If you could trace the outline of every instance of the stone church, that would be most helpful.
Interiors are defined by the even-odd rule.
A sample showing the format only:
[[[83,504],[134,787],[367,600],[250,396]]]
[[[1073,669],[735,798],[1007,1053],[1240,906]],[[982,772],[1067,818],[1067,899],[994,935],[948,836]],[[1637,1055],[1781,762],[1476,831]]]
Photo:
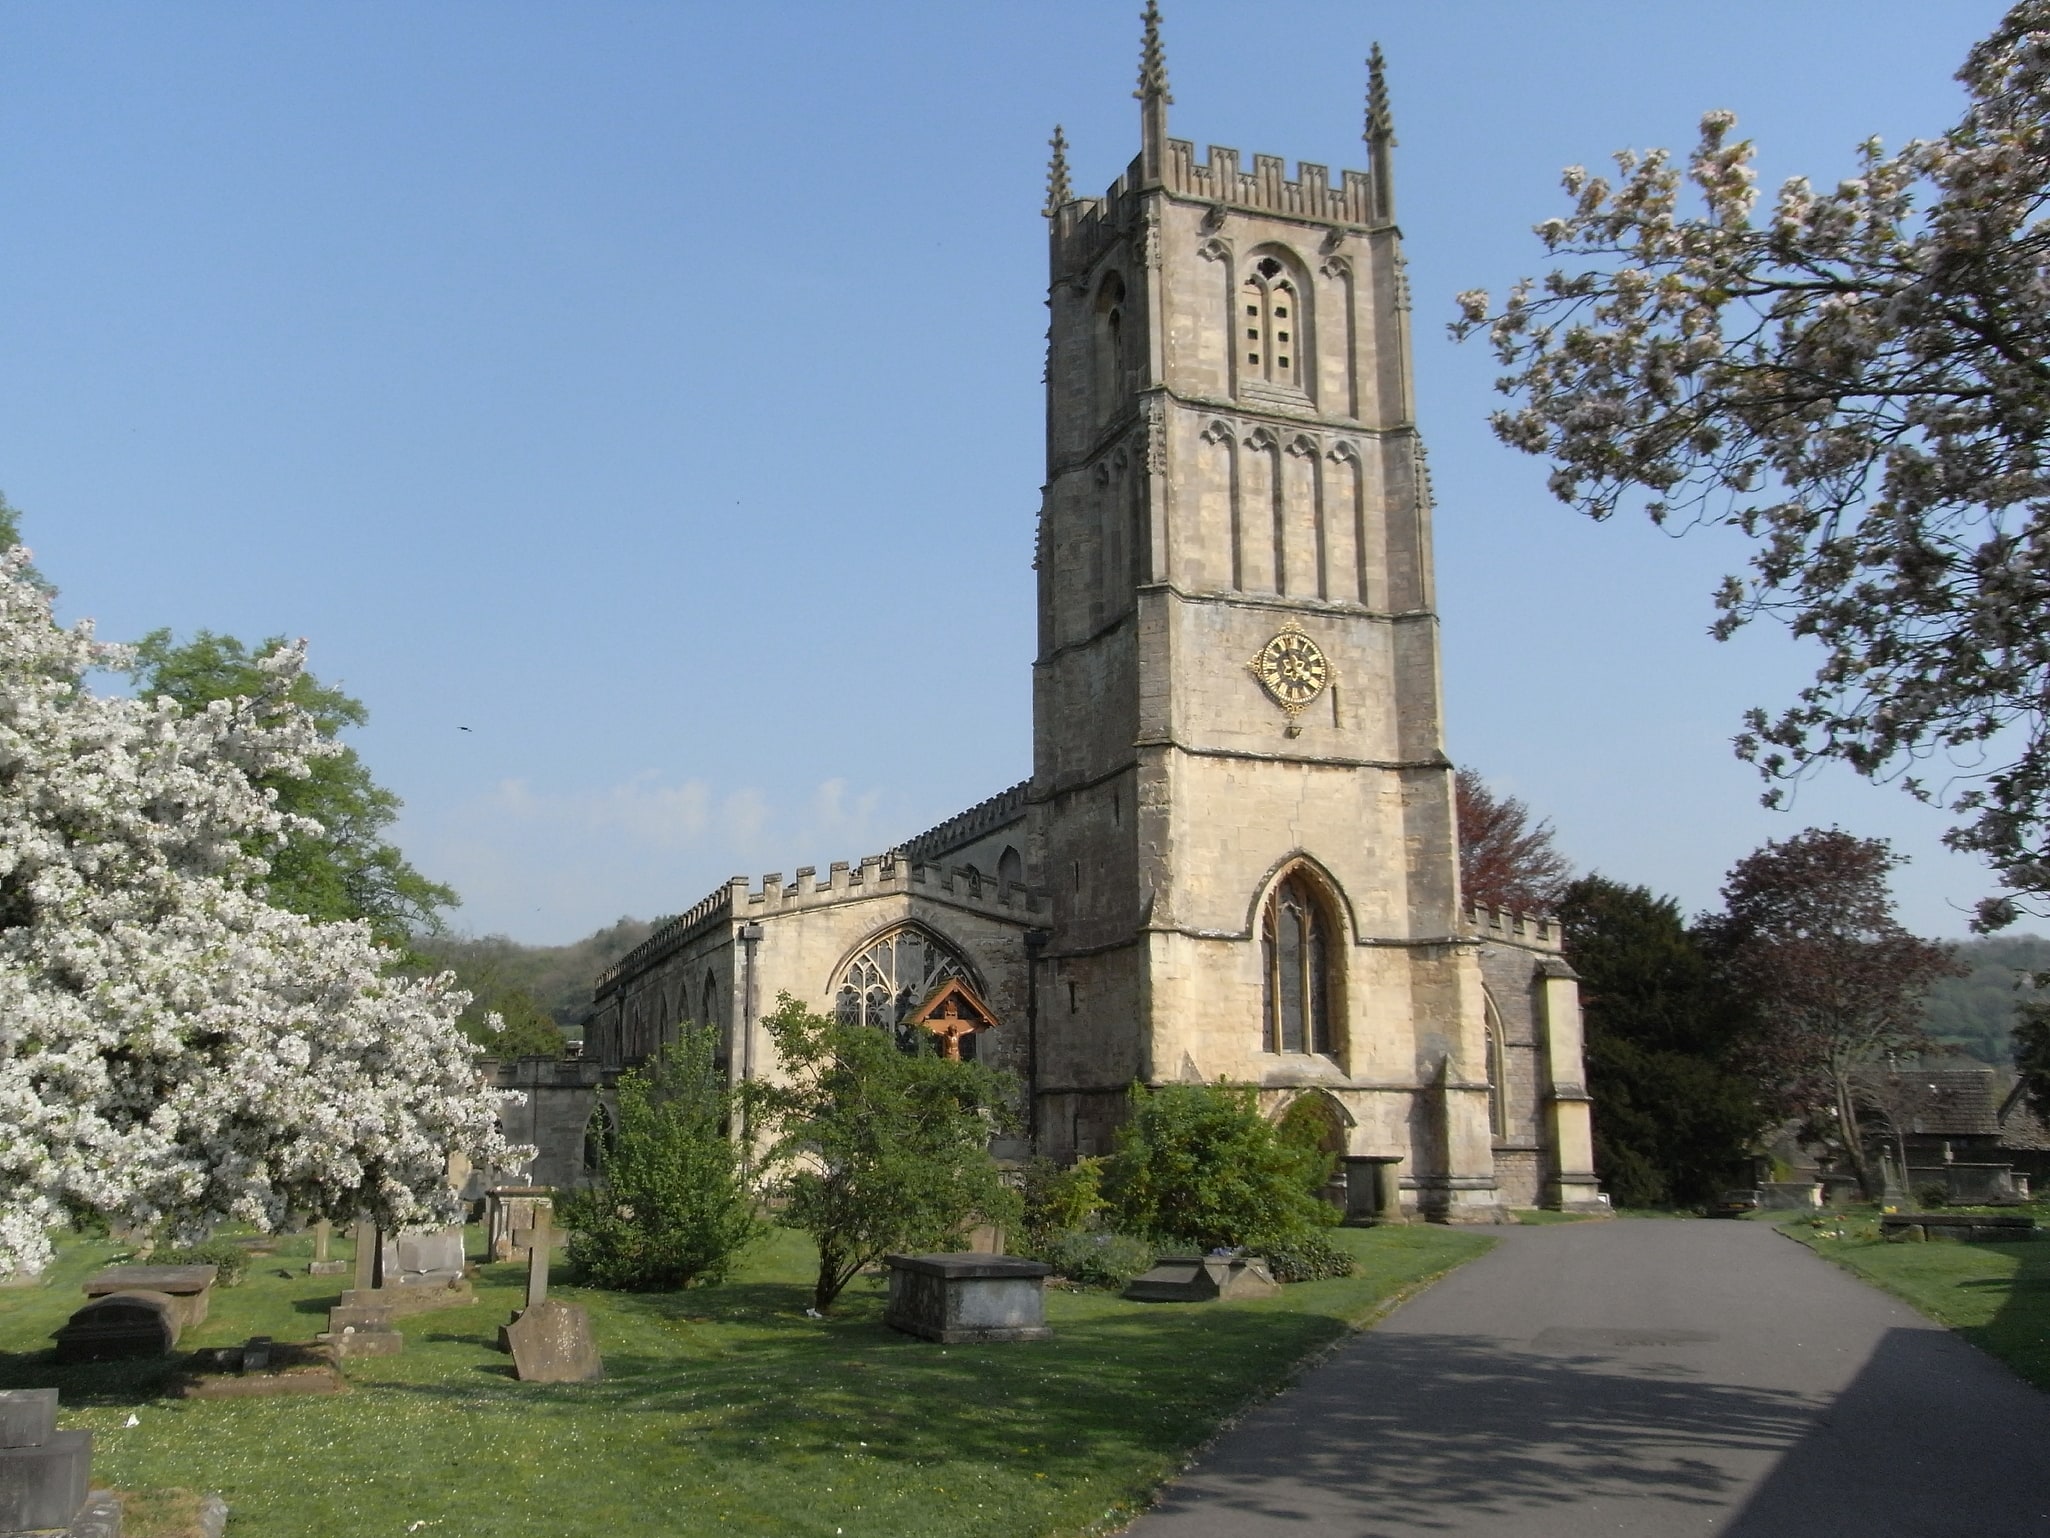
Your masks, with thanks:
[[[1108,1151],[1132,1083],[1249,1082],[1275,1116],[1307,1097],[1332,1151],[1344,1154],[1354,1210],[1486,1222],[1512,1207],[1598,1208],[1575,982],[1551,924],[1462,905],[1450,764],[1444,752],[1429,479],[1411,402],[1410,307],[1394,199],[1392,122],[1379,50],[1370,61],[1365,170],[1340,172],[1212,147],[1204,158],[1168,132],[1169,90],[1156,10],[1149,2],[1142,56],[1139,154],[1101,197],[1075,196],[1059,129],[1049,176],[1047,459],[1035,557],[1038,626],[1031,777],[887,851],[854,861],[730,881],[669,922],[599,980],[582,1063],[503,1065],[500,1082],[530,1091],[506,1130],[544,1147],[536,1178],[573,1184],[603,1085],[691,1020],[717,1028],[734,1079],[777,1073],[760,1019],[781,993],[882,1031],[946,1030],[951,1048],[1014,1072],[1025,1090],[1027,1134],[1003,1152],[1065,1158]],[[948,1022],[925,1017],[951,982]]]

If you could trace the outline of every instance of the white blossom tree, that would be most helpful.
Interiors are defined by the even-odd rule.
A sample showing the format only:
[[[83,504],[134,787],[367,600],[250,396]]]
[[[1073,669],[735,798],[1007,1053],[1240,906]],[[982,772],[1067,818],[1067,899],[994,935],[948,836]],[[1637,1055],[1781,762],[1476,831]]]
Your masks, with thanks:
[[[297,648],[266,658],[264,693],[187,712],[171,701],[97,696],[84,682],[91,669],[122,666],[122,650],[95,642],[89,625],[60,629],[19,548],[0,556],[0,1274],[44,1263],[52,1224],[83,1212],[183,1233],[231,1217],[270,1227],[295,1208],[340,1217],[365,1210],[387,1226],[446,1219],[454,1206],[445,1176],[450,1153],[501,1166],[528,1152],[507,1147],[455,1019],[468,998],[445,977],[423,980],[386,975],[384,953],[361,923],[320,923],[267,905],[261,893],[264,855],[294,826],[252,782],[261,775],[302,773],[308,757],[329,750],[311,719],[285,698],[303,660]]]
[[[1701,203],[1683,212],[1683,172],[1664,151],[1618,154],[1614,181],[1574,166],[1563,175],[1572,211],[1536,227],[1547,249],[1567,265],[1513,287],[1498,308],[1483,290],[1462,294],[1455,336],[1487,331],[1517,405],[1492,417],[1503,442],[1553,461],[1552,492],[1598,520],[1637,500],[1656,522],[1733,524],[1755,542],[1747,575],[1728,578],[1717,596],[1719,637],[1761,614],[1774,615],[1823,649],[1815,679],[1777,716],[1753,710],[1736,745],[1776,785],[1833,760],[1958,813],[1948,843],[1988,858],[2008,892],[1980,904],[1979,927],[1994,928],[2050,901],[2050,258],[2050,0],[2022,0],[1963,65],[1969,110],[1948,134],[1886,154],[1876,139],[1861,147],[1858,173],[1825,192],[1794,178],[1757,218],[1751,143],[1732,139],[1733,115],[1711,111],[1684,174]]]

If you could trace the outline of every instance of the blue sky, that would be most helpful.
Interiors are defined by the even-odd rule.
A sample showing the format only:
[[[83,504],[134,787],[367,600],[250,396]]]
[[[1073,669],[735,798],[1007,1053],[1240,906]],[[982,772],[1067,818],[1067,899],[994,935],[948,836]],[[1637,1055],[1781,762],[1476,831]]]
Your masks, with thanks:
[[[1063,122],[1079,190],[1101,190],[1136,150],[1136,3],[973,4],[32,4],[0,4],[0,478],[65,614],[119,639],[162,627],[310,637],[314,669],[371,707],[357,747],[407,805],[398,838],[419,868],[463,892],[458,928],[567,941],[614,917],[678,911],[724,879],[871,853],[1024,776],[1029,767],[1030,553],[1041,465],[1045,138]],[[1730,539],[1588,523],[1544,494],[1542,466],[1493,443],[1489,357],[1443,339],[1457,290],[1503,286],[1540,263],[1529,225],[1559,209],[1558,169],[1627,146],[1689,146],[1702,110],[1728,106],[1760,144],[1764,182],[1847,175],[1859,140],[1936,134],[1958,115],[1957,64],[2003,9],[1980,0],[1625,5],[1168,0],[1166,30],[1176,137],[1358,167],[1363,55],[1376,38],[1387,52],[1399,139],[1398,196],[1415,291],[1420,420],[1433,454],[1450,751],[1551,817],[1576,863],[1708,906],[1733,859],[1813,822],[1888,836],[1914,861],[1897,880],[1904,918],[1928,934],[1960,935],[1986,872],[1940,850],[1941,816],[1841,773],[1805,785],[1791,813],[1768,813],[1727,743],[1746,705],[1784,701],[1806,675],[1801,652],[1769,629],[1711,642],[1711,587],[1742,555]]]

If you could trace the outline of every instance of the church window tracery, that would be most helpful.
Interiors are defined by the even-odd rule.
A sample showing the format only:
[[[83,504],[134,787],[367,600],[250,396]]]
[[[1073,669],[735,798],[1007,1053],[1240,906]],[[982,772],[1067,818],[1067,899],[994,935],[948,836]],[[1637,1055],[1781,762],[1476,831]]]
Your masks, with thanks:
[[[1326,905],[1302,872],[1295,872],[1281,880],[1265,905],[1262,928],[1265,1050],[1276,1053],[1329,1054],[1335,1050],[1332,1011],[1334,993],[1332,936],[1334,931]]]
[[[841,1023],[895,1031],[900,1047],[917,1044],[905,1020],[939,984],[953,977],[974,984],[966,963],[959,954],[928,931],[914,925],[902,925],[873,939],[843,969],[836,988],[836,1016]]]
[[[1239,289],[1244,318],[1244,377],[1290,387],[1300,387],[1301,306],[1298,285],[1286,265],[1271,255],[1257,260]]]

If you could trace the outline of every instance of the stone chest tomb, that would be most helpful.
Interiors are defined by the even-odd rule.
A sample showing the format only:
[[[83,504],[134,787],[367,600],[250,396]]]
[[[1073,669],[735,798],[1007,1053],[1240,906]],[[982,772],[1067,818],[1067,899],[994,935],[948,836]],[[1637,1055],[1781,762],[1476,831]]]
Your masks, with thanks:
[[[1053,1334],[1045,1322],[1044,1283],[1052,1268],[1037,1262],[987,1253],[967,1252],[916,1256],[894,1255],[885,1258],[889,1269],[889,1296],[884,1322],[899,1331],[946,1344],[1047,1339]]]

